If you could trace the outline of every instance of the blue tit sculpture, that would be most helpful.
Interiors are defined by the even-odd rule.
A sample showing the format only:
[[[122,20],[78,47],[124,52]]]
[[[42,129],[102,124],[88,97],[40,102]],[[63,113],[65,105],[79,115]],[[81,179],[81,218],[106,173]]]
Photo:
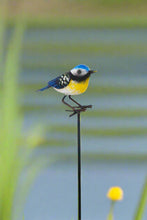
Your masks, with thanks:
[[[91,107],[91,105],[87,106],[84,106],[79,103],[70,96],[77,95],[84,93],[87,90],[89,82],[90,76],[97,71],[89,69],[89,67],[83,64],[81,64],[74,67],[74,68],[67,72],[48,82],[48,85],[38,90],[39,91],[43,91],[51,87],[55,89],[56,91],[64,94],[64,97],[62,98],[62,102],[66,105],[72,109],[67,111],[73,111],[74,113],[75,114],[77,110],[85,111],[86,109]],[[68,96],[70,100],[76,104],[77,106],[75,107],[70,105],[66,102],[65,101],[66,96]],[[73,115],[72,113],[71,117]]]

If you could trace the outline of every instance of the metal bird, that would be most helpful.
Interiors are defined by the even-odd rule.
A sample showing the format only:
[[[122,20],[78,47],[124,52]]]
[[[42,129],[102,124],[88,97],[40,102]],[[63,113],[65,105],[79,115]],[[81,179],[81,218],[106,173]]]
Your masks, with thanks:
[[[81,64],[74,67],[74,68],[67,72],[52,80],[48,82],[48,85],[38,90],[39,91],[43,91],[51,87],[55,89],[58,92],[65,94],[66,95],[62,98],[62,102],[66,105],[72,109],[70,110],[66,110],[74,113],[69,116],[71,116],[75,114],[79,111],[85,111],[87,107],[88,108],[89,108],[93,107],[91,105],[85,106],[84,104],[84,106],[79,103],[70,96],[74,95],[78,95],[85,92],[87,90],[89,82],[89,77],[90,79],[91,74],[96,72],[98,72],[94,70],[90,70],[89,67],[83,64]],[[72,106],[66,102],[65,101],[66,96],[69,96],[69,99],[76,104],[76,106]]]

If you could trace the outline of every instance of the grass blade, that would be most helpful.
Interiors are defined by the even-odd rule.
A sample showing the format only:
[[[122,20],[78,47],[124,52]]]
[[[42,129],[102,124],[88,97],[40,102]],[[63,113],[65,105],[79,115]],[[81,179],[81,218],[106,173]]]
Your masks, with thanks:
[[[147,177],[146,177],[144,185],[142,191],[139,203],[137,208],[136,211],[135,215],[134,220],[141,220],[143,217],[143,213],[144,215],[145,208],[147,205]]]

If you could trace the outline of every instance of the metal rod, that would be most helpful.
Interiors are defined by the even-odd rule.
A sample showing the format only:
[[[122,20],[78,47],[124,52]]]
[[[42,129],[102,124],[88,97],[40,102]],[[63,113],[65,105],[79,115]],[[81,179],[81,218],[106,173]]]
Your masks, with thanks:
[[[78,150],[77,148],[78,158],[78,220],[81,220],[81,144],[80,129],[80,110],[77,114],[77,144]]]
[[[77,159],[78,165],[77,163],[78,168],[77,166],[78,174],[77,178],[78,180],[78,220],[81,220],[81,142],[80,125],[80,114],[81,112],[85,112],[87,109],[88,108],[92,108],[92,105],[81,105],[70,96],[69,97],[70,101],[71,100],[79,106],[72,106],[70,105],[66,102],[64,100],[66,96],[64,96],[62,100],[63,103],[69,107],[70,107],[70,110],[65,110],[70,112],[72,113],[68,116],[70,117],[75,116],[73,115],[77,114]]]

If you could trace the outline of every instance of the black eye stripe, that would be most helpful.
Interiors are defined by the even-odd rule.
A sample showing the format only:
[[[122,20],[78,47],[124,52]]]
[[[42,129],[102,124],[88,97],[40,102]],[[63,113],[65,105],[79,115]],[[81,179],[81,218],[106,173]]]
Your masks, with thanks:
[[[77,69],[77,73],[80,74],[83,72],[79,69],[78,71]]]

